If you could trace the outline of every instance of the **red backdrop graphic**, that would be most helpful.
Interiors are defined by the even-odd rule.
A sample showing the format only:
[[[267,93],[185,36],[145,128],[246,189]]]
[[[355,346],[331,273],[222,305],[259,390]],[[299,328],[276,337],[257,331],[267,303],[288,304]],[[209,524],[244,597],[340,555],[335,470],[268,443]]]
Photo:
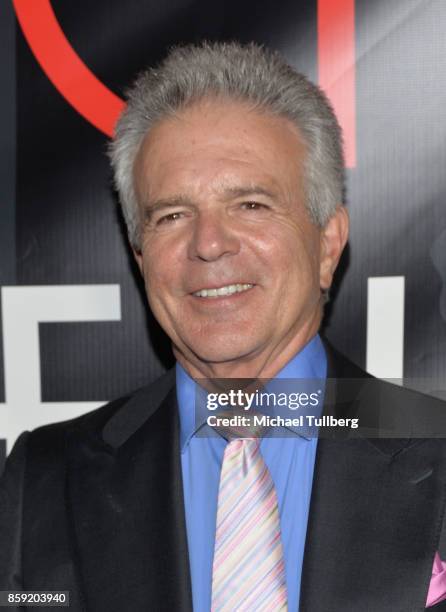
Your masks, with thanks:
[[[66,99],[83,117],[108,136],[112,135],[115,122],[118,116],[124,107],[124,102],[98,79],[79,57],[67,39],[57,20],[49,0],[14,0],[15,11],[25,37],[36,58],[44,71],[53,84]]]
[[[16,13],[26,39],[42,68],[53,84],[66,99],[82,116],[107,135],[112,136],[116,120],[124,106],[124,102],[102,83],[81,60],[67,39],[58,22],[52,9],[50,0],[13,0]],[[354,0],[318,0],[318,51],[319,83],[329,96],[342,126],[344,135],[346,162],[348,167],[355,166],[355,55]]]

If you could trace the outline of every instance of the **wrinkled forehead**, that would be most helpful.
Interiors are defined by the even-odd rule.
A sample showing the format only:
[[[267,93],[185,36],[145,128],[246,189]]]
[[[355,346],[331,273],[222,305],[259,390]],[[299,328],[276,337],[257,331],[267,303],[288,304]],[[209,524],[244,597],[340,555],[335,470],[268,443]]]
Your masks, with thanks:
[[[251,188],[255,185],[266,190],[295,189],[301,187],[306,148],[298,128],[286,118],[255,109],[241,101],[206,99],[189,106],[171,116],[164,118],[151,128],[144,138],[135,161],[134,177],[138,194],[142,197],[147,197],[149,192],[165,190],[166,186],[194,184],[201,190],[211,187],[223,191]]]

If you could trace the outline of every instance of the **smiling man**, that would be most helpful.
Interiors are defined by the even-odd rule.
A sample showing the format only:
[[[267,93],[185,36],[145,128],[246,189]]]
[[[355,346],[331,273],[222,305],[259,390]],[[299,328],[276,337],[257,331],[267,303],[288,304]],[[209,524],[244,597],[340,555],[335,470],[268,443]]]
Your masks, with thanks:
[[[70,590],[72,610],[186,611],[281,610],[310,612],[423,610],[428,605],[444,611],[445,575],[441,557],[446,445],[439,439],[382,438],[376,424],[396,424],[398,411],[445,410],[440,402],[372,379],[329,346],[318,334],[325,301],[348,235],[348,215],[343,205],[344,173],[341,134],[336,118],[323,93],[273,52],[233,43],[182,47],[172,50],[161,65],[142,74],[128,92],[128,106],[119,121],[111,148],[112,165],[133,252],[144,279],[150,308],[171,341],[177,367],[155,383],[76,420],[23,433],[10,456],[0,490],[0,589]],[[195,414],[196,379],[261,379],[271,382],[311,380],[337,382],[314,415],[351,422],[366,417],[367,431],[377,437],[313,436],[291,426],[286,435],[260,437],[250,429],[213,433]]]
[[[145,280],[147,293],[152,311],[171,339],[176,358],[190,375],[197,377],[272,377],[316,335],[322,316],[323,296],[320,289],[329,289],[333,273],[347,238],[348,222],[345,207],[333,207],[333,213],[323,228],[314,223],[305,205],[305,185],[303,173],[306,146],[295,124],[283,116],[273,116],[264,109],[215,95],[201,100],[159,123],[144,137],[135,164],[135,181],[142,222],[140,244],[135,247],[135,254]]]

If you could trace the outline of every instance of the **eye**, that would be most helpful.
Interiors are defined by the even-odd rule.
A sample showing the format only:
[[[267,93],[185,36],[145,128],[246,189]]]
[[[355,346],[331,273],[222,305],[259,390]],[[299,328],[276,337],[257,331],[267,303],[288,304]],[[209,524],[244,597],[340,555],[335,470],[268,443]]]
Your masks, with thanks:
[[[156,225],[159,225],[172,223],[182,218],[182,213],[180,212],[173,212],[162,216],[155,221]]]
[[[262,210],[266,210],[270,207],[266,205],[265,204],[253,201],[248,201],[250,202],[243,202],[241,205],[242,209],[252,211]]]

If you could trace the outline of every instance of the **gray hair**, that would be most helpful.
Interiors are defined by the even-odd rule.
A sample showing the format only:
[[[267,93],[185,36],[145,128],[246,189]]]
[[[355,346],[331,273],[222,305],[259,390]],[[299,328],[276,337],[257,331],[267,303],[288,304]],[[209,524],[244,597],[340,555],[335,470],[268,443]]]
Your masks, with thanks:
[[[221,97],[249,103],[257,110],[269,112],[289,119],[297,126],[307,148],[304,172],[306,206],[314,223],[323,227],[343,200],[344,184],[344,163],[341,130],[331,106],[323,92],[304,76],[293,69],[279,53],[265,49],[254,43],[243,45],[236,43],[204,43],[199,46],[190,45],[173,48],[159,66],[141,73],[126,94],[128,105],[118,120],[114,138],[109,147],[109,153],[114,173],[115,186],[118,192],[130,241],[135,248],[140,248],[139,215],[133,175],[134,163],[143,139],[154,124],[206,97]]]

